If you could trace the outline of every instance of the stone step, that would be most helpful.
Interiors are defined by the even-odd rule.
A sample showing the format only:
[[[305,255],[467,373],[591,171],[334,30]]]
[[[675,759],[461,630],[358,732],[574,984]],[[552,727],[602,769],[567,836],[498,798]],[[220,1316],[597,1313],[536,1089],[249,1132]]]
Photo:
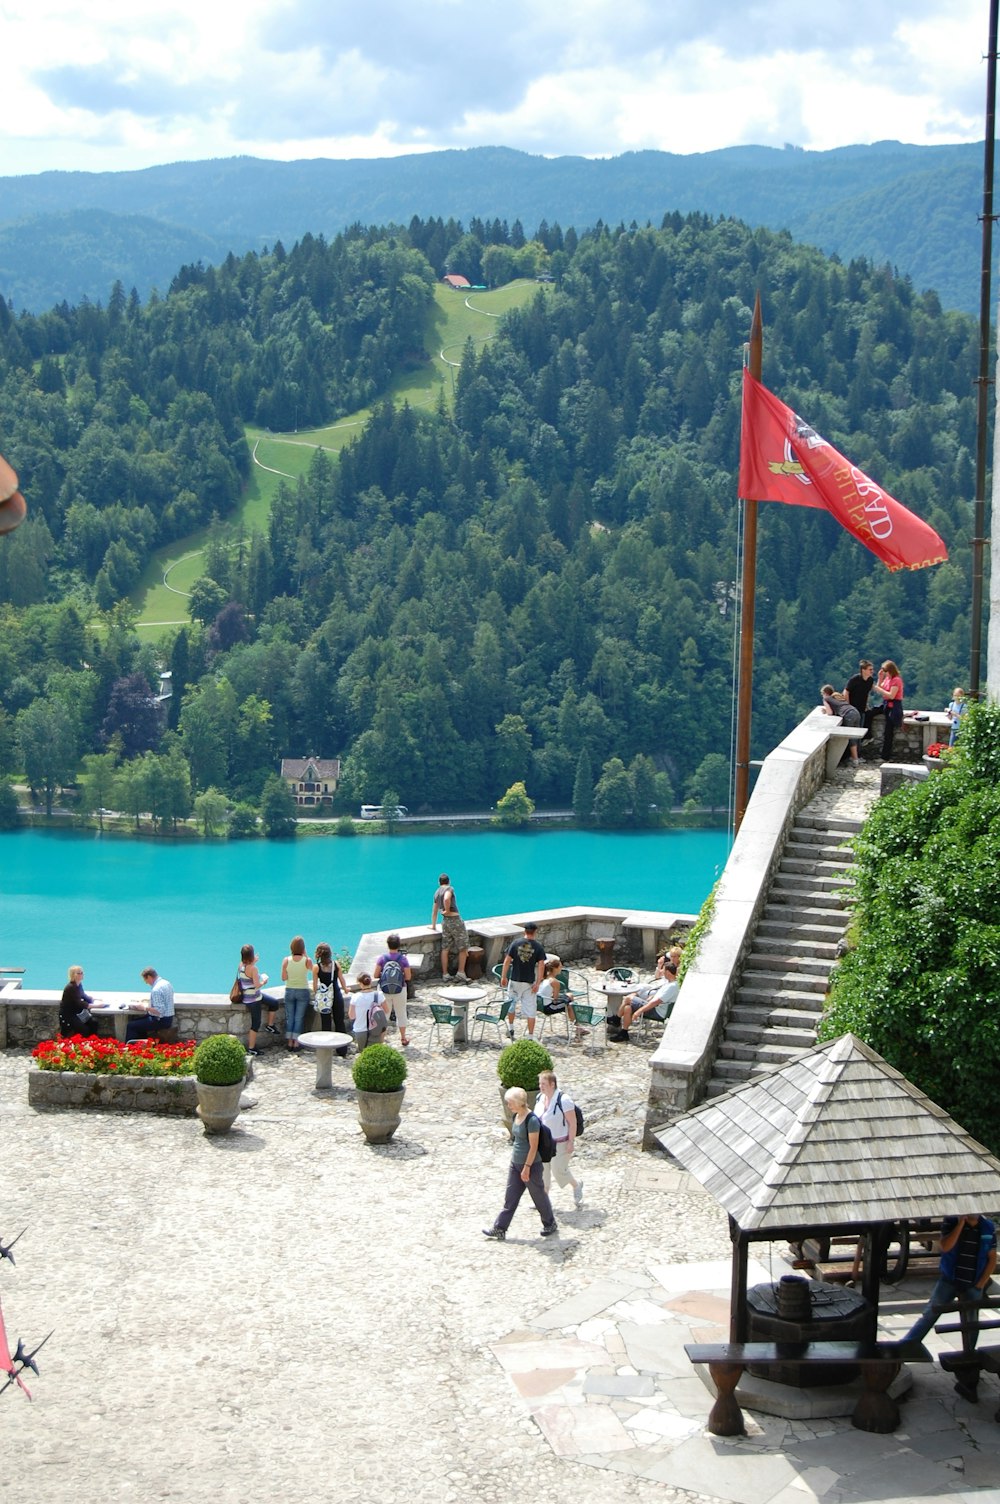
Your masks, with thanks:
[[[837,942],[846,926],[846,921],[838,925],[818,921],[800,922],[790,926],[781,918],[762,917],[758,923],[755,948],[759,942],[772,938],[780,939],[784,934],[795,940],[812,940],[829,943],[835,948]]]
[[[788,838],[789,842],[819,846],[839,844],[851,838],[855,832],[831,831],[827,828],[820,829],[803,825],[797,822],[792,828]]]
[[[752,1074],[760,1074],[776,1066],[785,1065],[794,1060],[806,1049],[815,1045],[815,1035],[803,1044],[784,1044],[766,1041],[759,1046],[756,1053]]]
[[[849,848],[836,841],[825,843],[811,843],[791,839],[786,842],[783,856],[815,860],[821,860],[841,864],[847,867],[853,865],[855,858],[854,852]]]
[[[728,1083],[723,1089],[729,1089],[732,1085],[739,1084],[749,1079],[751,1072],[751,1062],[747,1060],[717,1056],[712,1079]]]
[[[793,826],[793,832],[798,829],[810,829],[842,833],[847,835],[860,833],[864,824],[863,820],[841,816],[832,816],[824,813],[810,814],[807,809],[799,812]]]
[[[761,1027],[748,1024],[735,1024],[731,1020],[719,1051],[723,1058],[743,1058],[762,1059],[769,1049],[790,1049],[795,1053],[811,1048],[816,1043],[816,1030],[807,1026],[794,1027],[789,1025]],[[750,1052],[749,1057],[743,1053],[747,1048]]]
[[[772,879],[771,892],[778,890],[794,890],[806,892],[842,894],[849,893],[852,887],[851,879],[838,869],[838,874],[816,875],[778,871]]]
[[[756,982],[758,973],[766,972],[770,975],[795,978],[793,986],[812,990],[813,978],[819,978],[824,991],[830,968],[828,960],[811,954],[806,955],[778,957],[772,953],[759,954],[753,951],[745,963],[745,970],[756,974],[746,980],[752,984]]]
[[[790,931],[799,929],[802,925],[818,925],[839,933],[846,928],[848,916],[842,908],[831,909],[799,903],[778,903],[768,901],[762,915],[762,921],[783,926]]]
[[[842,893],[830,890],[814,890],[811,885],[805,883],[797,885],[777,886],[772,884],[768,897],[768,904],[801,905],[815,909],[822,909],[844,914],[845,908]]]
[[[814,992],[798,991],[792,987],[742,985],[737,989],[733,1012],[739,1007],[757,1009],[781,1006],[788,1009],[795,1009],[816,1014],[821,1013],[825,996],[825,987]]]
[[[782,856],[778,871],[784,874],[794,874],[814,878],[837,878],[842,882],[850,881],[846,874],[846,864],[835,861],[824,861],[819,859],[792,857]]]
[[[815,958],[826,958],[828,966],[837,959],[837,945],[834,941],[802,937],[797,934],[791,935],[787,934],[757,935],[754,944],[754,951],[757,955],[804,956]]]
[[[727,1029],[733,1025],[747,1025],[759,1028],[773,1027],[815,1029],[822,1016],[822,1007],[804,1008],[783,999],[770,1005],[735,1003],[732,1009]]]

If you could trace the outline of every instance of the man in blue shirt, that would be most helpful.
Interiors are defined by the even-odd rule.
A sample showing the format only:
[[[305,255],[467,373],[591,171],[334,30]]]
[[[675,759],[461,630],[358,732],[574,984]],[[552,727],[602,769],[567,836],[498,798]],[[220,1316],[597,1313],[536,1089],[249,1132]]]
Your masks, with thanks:
[[[126,1039],[160,1038],[174,1027],[174,989],[167,979],[160,977],[154,968],[146,967],[140,975],[150,988],[150,996],[144,1014],[132,1018],[127,1026]]]
[[[970,1346],[974,1348],[979,1334],[979,1309],[996,1264],[997,1242],[994,1223],[977,1213],[943,1218],[940,1245],[941,1255],[938,1278],[926,1307],[903,1341],[920,1342],[948,1307],[958,1299],[971,1307],[971,1327]]]

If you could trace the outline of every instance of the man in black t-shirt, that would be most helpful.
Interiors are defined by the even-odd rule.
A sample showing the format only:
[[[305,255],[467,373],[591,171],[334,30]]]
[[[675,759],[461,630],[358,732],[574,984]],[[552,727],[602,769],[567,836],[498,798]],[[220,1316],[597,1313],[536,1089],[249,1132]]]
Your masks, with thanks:
[[[867,660],[861,660],[859,664],[859,671],[848,680],[845,686],[844,693],[851,704],[863,720],[868,707],[868,699],[873,679],[873,664]]]
[[[537,990],[543,979],[546,955],[545,948],[536,940],[537,925],[533,920],[524,924],[524,937],[512,942],[505,953],[501,975],[501,986],[514,1001],[508,1016],[508,1033],[510,1038],[514,1038],[514,1017],[519,1008],[526,1022],[528,1034],[533,1036],[537,1009]]]

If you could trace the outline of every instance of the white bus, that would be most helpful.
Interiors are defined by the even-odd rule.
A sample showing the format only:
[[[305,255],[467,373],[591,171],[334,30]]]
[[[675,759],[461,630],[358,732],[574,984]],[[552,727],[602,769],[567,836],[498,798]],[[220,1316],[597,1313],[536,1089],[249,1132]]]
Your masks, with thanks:
[[[400,804],[393,807],[381,805],[362,805],[359,816],[363,820],[384,820],[390,818],[400,819],[408,816],[408,808]]]

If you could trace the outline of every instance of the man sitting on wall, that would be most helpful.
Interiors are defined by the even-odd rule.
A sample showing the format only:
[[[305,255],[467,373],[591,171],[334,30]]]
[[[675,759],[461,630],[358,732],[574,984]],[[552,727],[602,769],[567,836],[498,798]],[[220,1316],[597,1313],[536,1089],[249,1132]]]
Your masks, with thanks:
[[[140,974],[150,988],[150,996],[143,1013],[130,1018],[126,1032],[126,1040],[151,1038],[169,1042],[174,1034],[174,989],[167,979],[160,977],[154,968],[148,966]]]

